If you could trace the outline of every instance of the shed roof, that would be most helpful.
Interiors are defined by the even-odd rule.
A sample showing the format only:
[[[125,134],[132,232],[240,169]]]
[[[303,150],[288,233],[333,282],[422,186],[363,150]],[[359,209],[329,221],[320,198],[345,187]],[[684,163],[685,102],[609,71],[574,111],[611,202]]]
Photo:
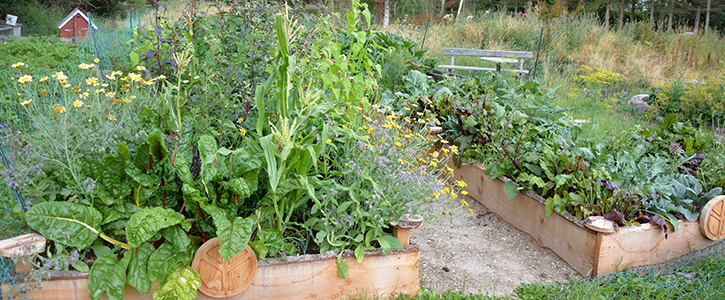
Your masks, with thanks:
[[[57,27],[59,29],[66,25],[76,14],[80,14],[89,24],[91,23],[86,15],[81,11],[77,8],[76,8],[60,22]],[[98,28],[95,24],[91,24],[94,29],[98,29]]]

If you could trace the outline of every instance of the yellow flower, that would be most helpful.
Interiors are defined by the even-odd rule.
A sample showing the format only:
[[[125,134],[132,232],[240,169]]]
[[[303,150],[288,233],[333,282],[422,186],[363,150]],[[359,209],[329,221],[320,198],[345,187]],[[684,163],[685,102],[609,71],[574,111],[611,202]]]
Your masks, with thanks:
[[[139,71],[144,71],[147,69],[143,66],[137,66],[136,70],[137,69]]]
[[[31,99],[21,102],[21,106],[26,106],[30,104],[30,103],[34,100]]]
[[[24,66],[26,65],[22,62],[18,62],[12,65],[13,68],[17,68],[23,66]]]
[[[433,194],[435,198],[439,198],[440,197],[440,193],[436,192]]]
[[[303,137],[300,133],[298,136],[298,138],[303,139]]]
[[[95,93],[100,94],[104,94],[106,93],[105,89],[99,89],[95,91],[97,92]]]
[[[454,182],[456,183],[456,184],[461,187],[467,187],[468,185],[462,180],[458,180]]]
[[[130,101],[130,99],[126,98],[125,97],[123,101],[126,103],[129,103]]]
[[[401,147],[403,145],[399,142],[395,142],[395,144],[397,147]]]
[[[239,118],[236,122],[236,123],[240,123],[244,121],[244,119],[243,118]]]
[[[398,161],[402,166],[404,163],[405,162],[401,159],[398,159]]]
[[[214,133],[218,136],[219,136],[222,134],[219,132]]]
[[[330,143],[331,145],[332,140],[330,139],[328,139],[324,142],[329,145]]]
[[[108,92],[106,95],[109,97],[114,97],[116,94],[113,92]]]
[[[442,148],[441,150],[445,153],[447,153],[445,154],[449,153],[450,150],[446,148]]]
[[[461,194],[465,196],[466,195],[468,195],[468,192],[464,190],[465,191],[461,191]]]
[[[79,95],[80,98],[83,99],[88,98],[86,97],[90,94],[87,92],[84,93]]]
[[[431,161],[430,164],[432,167],[437,167],[437,163],[435,161]]]
[[[461,203],[466,207],[468,207],[469,206],[467,202],[465,200],[461,200]]]
[[[54,108],[54,111],[57,113],[64,113],[66,110],[67,109],[63,106],[58,106]]]
[[[90,69],[92,68],[91,65],[85,64],[86,63],[81,63],[79,66],[79,68],[86,70],[86,69]]]
[[[457,198],[457,194],[455,192],[451,192],[451,195],[453,199],[456,199]]]
[[[23,84],[24,84],[28,82],[32,81],[32,76],[30,75],[24,75],[18,79],[18,83],[19,82]]]
[[[345,129],[349,129],[348,126],[344,125],[342,125],[342,128]]]
[[[93,77],[92,77],[86,80],[87,85],[96,86],[97,86],[97,78]]]
[[[108,74],[110,75],[106,75],[106,79],[107,78],[110,80],[115,80],[115,78],[116,78],[114,74]]]
[[[244,128],[240,128],[239,131],[242,136],[245,136],[247,132]]]
[[[164,75],[160,75],[155,79],[160,80],[165,80],[167,77]]]
[[[95,63],[99,63],[101,61],[97,58],[95,58],[94,61]]]
[[[48,77],[46,76],[44,77],[39,80],[40,82],[44,82],[48,80]]]
[[[83,101],[77,100],[73,102],[74,107],[78,108],[79,107],[83,106],[84,102],[83,104]]]
[[[211,78],[215,76],[215,74],[213,73],[209,75],[208,78]]]
[[[435,157],[436,159],[439,155],[439,152],[436,151],[432,153],[431,156]]]
[[[104,89],[105,88],[109,86],[109,85],[105,83],[101,85]]]
[[[130,99],[132,100],[136,99],[136,96],[131,96]]]
[[[468,212],[473,215],[475,213],[471,210],[473,209],[468,209]]]
[[[455,145],[451,145],[451,150],[454,152],[452,153],[458,154],[458,147]]]
[[[183,80],[182,83],[185,83],[183,84],[189,83],[189,80]]]
[[[404,109],[404,110],[408,111],[412,110],[408,107],[407,106],[403,107]]]
[[[110,115],[108,117],[109,122],[110,121],[115,121],[117,120],[114,116]]]

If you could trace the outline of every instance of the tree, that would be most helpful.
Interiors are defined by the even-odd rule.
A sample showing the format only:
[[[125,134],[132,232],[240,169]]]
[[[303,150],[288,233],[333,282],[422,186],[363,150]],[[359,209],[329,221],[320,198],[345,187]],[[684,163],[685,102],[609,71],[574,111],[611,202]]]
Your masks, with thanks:
[[[706,16],[705,20],[704,29],[703,31],[706,35],[709,28],[710,21],[711,5],[711,0],[707,0],[706,12]]]
[[[618,31],[621,32],[623,28],[624,22],[624,18],[625,4],[624,0],[621,2],[620,3],[619,22],[618,27]]]

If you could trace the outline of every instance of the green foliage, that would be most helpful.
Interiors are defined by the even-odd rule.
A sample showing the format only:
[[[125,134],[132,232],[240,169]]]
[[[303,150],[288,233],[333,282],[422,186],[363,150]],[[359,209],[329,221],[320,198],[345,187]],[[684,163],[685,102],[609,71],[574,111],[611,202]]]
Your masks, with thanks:
[[[201,285],[201,277],[195,270],[188,266],[179,266],[167,274],[161,285],[153,294],[154,299],[165,300],[188,300],[195,299],[197,295],[197,290]]]
[[[91,245],[99,237],[99,232],[97,228],[101,225],[102,217],[101,213],[91,207],[70,202],[46,202],[37,204],[26,212],[26,220],[29,226],[40,232],[49,239],[68,246],[82,249]]]
[[[126,233],[128,236],[128,241],[133,247],[137,247],[152,237],[163,228],[176,225],[180,223],[184,220],[184,216],[171,209],[165,209],[161,207],[152,207],[150,208],[144,208],[138,212],[133,214],[126,226]]]
[[[14,64],[18,62],[23,62],[26,66],[20,70],[30,73],[40,71],[50,70],[60,66],[76,52],[78,45],[71,43],[67,43],[61,42],[57,36],[43,36],[30,39],[18,40],[11,36],[9,42],[0,47],[0,67],[10,68]],[[25,26],[23,26],[23,34],[25,34]]]
[[[92,300],[99,300],[105,291],[109,300],[122,300],[124,297],[124,288],[126,281],[126,269],[132,256],[130,252],[126,252],[123,258],[119,260],[114,254],[107,255],[99,257],[94,263],[89,274],[88,289]]]

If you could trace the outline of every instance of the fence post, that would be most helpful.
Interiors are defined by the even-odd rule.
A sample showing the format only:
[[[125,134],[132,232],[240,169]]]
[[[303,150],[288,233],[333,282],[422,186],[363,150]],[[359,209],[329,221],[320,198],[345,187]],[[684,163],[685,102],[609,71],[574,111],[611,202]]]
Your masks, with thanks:
[[[536,77],[536,73],[538,65],[539,58],[541,47],[542,39],[543,37],[544,27],[541,28],[540,39],[538,45],[538,47],[536,59],[534,69],[532,73],[532,79],[535,79]]]
[[[424,49],[424,45],[427,34],[428,29],[430,22],[431,21],[427,21],[426,26],[426,28],[424,32],[424,36],[421,44],[421,49],[419,50],[423,50]]]

